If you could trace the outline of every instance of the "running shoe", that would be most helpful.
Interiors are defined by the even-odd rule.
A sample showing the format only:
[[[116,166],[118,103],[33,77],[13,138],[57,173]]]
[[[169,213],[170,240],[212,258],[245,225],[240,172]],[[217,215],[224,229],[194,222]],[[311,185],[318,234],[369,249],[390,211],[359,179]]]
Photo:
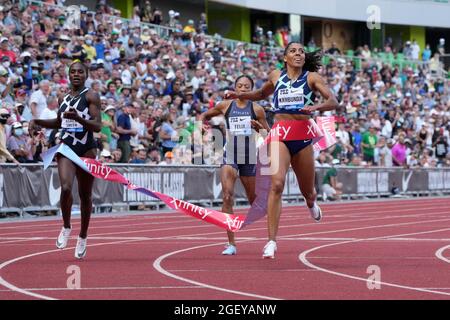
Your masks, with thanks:
[[[87,248],[87,239],[84,239],[80,237],[78,237],[77,246],[76,244],[75,253],[75,258],[80,259],[84,258],[86,254]]]
[[[71,230],[71,228],[67,228],[62,227],[61,231],[56,241],[56,247],[60,249],[64,249],[67,245],[70,236]]]
[[[270,240],[265,246],[263,250],[263,255],[261,256],[265,259],[270,258],[270,259],[274,259],[276,257],[274,256],[277,249],[276,241]]]
[[[318,203],[314,202],[314,206],[312,208],[308,208],[310,212],[311,216],[316,222],[320,222],[322,218],[322,212],[320,208],[317,204]]]
[[[222,255],[236,255],[237,253],[237,251],[236,246],[229,244],[228,243],[225,247],[225,249],[222,253]]]

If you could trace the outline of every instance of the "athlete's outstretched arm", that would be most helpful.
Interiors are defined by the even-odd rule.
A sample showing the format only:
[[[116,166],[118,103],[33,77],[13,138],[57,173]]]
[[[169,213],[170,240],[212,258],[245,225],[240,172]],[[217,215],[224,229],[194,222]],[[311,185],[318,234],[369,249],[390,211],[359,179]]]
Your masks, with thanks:
[[[214,107],[201,114],[200,119],[203,123],[203,121],[211,119],[213,117],[221,115],[224,115],[225,113],[226,106],[230,104],[230,102],[226,101],[221,101]]]
[[[338,101],[333,93],[327,85],[324,80],[319,74],[315,72],[311,72],[308,78],[308,82],[310,86],[314,91],[318,91],[325,100],[325,102],[321,104],[313,106],[306,106],[302,111],[306,113],[316,111],[326,111],[335,110],[338,105]]]
[[[73,110],[74,111],[66,111],[64,114],[64,118],[71,119],[76,121],[82,125],[89,131],[100,132],[102,127],[101,117],[101,113],[100,98],[98,93],[93,92],[89,90],[86,94],[86,98],[89,105],[89,112],[92,120],[88,120],[83,118],[79,116],[77,111]]]
[[[248,92],[242,93],[237,93],[233,91],[229,91],[225,94],[225,98],[230,99],[239,99],[244,100],[259,101],[264,99],[274,93],[275,89],[275,85],[281,73],[279,70],[274,70],[269,74],[269,78],[260,89]]]

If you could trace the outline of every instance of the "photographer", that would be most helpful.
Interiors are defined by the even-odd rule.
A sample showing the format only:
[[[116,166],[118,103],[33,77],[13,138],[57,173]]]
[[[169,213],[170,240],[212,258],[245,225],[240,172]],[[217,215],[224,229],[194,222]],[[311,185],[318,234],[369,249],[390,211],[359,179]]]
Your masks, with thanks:
[[[48,146],[46,142],[46,138],[43,132],[44,131],[35,131],[32,136],[30,140],[31,148],[31,152],[33,159],[32,161],[37,163],[42,161],[41,154],[46,152],[48,150]]]

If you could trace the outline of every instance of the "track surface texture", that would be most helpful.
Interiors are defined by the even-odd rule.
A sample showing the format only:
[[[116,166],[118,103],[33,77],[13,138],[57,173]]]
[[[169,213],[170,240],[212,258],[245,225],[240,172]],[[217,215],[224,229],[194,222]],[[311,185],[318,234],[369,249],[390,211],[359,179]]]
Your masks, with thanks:
[[[132,299],[166,300],[228,300],[269,299],[304,300],[315,299],[450,299],[450,198],[417,198],[376,201],[326,203],[321,205],[324,215],[322,222],[314,223],[305,206],[284,206],[281,218],[275,259],[262,259],[262,249],[267,240],[266,219],[262,219],[237,233],[237,256],[224,256],[220,254],[226,242],[226,231],[195,219],[175,212],[143,215],[93,216],[89,232],[87,256],[82,260],[74,259],[74,248],[80,225],[79,217],[73,218],[71,239],[67,248],[61,251],[54,246],[62,224],[61,219],[0,222],[0,300],[35,299]]]

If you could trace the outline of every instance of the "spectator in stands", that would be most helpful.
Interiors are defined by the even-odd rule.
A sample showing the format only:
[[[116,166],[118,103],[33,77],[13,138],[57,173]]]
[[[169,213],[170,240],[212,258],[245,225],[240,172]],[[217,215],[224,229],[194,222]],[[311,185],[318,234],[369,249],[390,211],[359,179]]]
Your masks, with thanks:
[[[413,60],[419,60],[419,56],[421,49],[419,45],[416,40],[417,39],[413,39],[413,41],[411,45],[412,52],[411,55]]]
[[[435,155],[437,159],[439,164],[441,165],[443,164],[447,154],[449,145],[448,143],[448,139],[447,137],[443,135],[439,135],[439,136],[432,145],[434,149],[435,147]]]
[[[307,45],[310,50],[314,50],[318,47],[317,46],[315,42],[314,37],[311,37],[311,38]]]
[[[322,182],[321,188],[323,196],[323,200],[340,200],[342,192],[342,187],[343,187],[342,183],[337,181],[337,170],[335,166],[341,162],[337,159],[330,160],[330,168],[326,172]]]
[[[138,144],[136,156],[130,161],[130,163],[137,164],[143,164],[147,163],[147,151],[144,146],[140,144],[139,146]]]
[[[393,167],[392,152],[393,143],[392,139],[386,139],[385,137],[381,136],[375,150],[375,154],[377,157],[376,162],[379,166],[384,167]]]
[[[160,128],[159,135],[160,141],[161,139],[162,153],[165,154],[169,151],[172,151],[173,149],[176,145],[178,140],[178,136],[177,133],[172,126],[173,121],[171,118],[169,113],[165,113],[161,118],[162,124]]]
[[[206,13],[201,13],[200,18],[197,24],[197,33],[202,34],[207,34],[208,32],[207,18]]]
[[[173,152],[169,151],[165,153],[164,156],[163,160],[158,164],[162,165],[173,165],[174,163],[174,156]]]
[[[20,122],[16,122],[12,124],[12,128],[11,135],[7,142],[7,147],[9,151],[14,157],[18,162],[22,163],[31,162],[33,153],[32,153],[30,141],[29,143],[27,136],[24,135],[23,126]]]
[[[130,159],[131,151],[131,147],[130,142],[131,136],[135,135],[137,132],[131,128],[130,114],[133,112],[134,107],[131,103],[126,105],[125,106],[123,112],[117,119],[117,126],[116,130],[119,135],[117,146],[121,151],[121,157],[119,162],[124,163],[128,163]]]
[[[156,8],[153,10],[151,23],[154,24],[159,25],[163,22],[162,13],[159,8]]]
[[[374,125],[370,125],[369,130],[369,131],[364,133],[362,137],[362,141],[361,143],[363,156],[363,160],[370,164],[375,164],[374,155],[375,146],[376,146],[378,140],[376,132],[376,128]]]
[[[189,19],[186,26],[183,28],[183,32],[186,33],[191,34],[189,33],[194,33],[196,31],[195,28],[194,21],[191,19]]]
[[[425,61],[429,61],[431,57],[432,53],[430,49],[430,45],[428,44],[426,44],[426,46],[423,52],[422,53],[422,60]]]
[[[39,84],[40,89],[34,92],[33,93],[30,98],[30,106],[33,118],[34,119],[40,119],[42,113],[47,107],[47,98],[49,97],[51,88],[50,87],[50,82],[47,80],[42,80]]]
[[[15,158],[9,151],[7,147],[7,137],[6,126],[7,124],[11,124],[11,117],[10,112],[6,109],[4,108],[0,108],[0,163],[3,163],[7,161],[12,162],[19,164],[19,163]]]
[[[398,135],[398,139],[392,149],[392,154],[393,162],[394,166],[400,166],[402,167],[406,165],[407,149],[407,147],[405,141],[405,135],[403,132]]]
[[[439,55],[444,55],[445,53],[445,40],[444,38],[440,38],[439,43],[437,46],[437,53],[441,54]]]
[[[332,43],[331,47],[327,50],[327,53],[331,55],[336,55],[334,54],[340,55],[341,53],[340,49],[337,46],[336,42],[332,42]]]
[[[152,14],[151,2],[148,0],[146,0],[143,7],[141,11],[140,11],[141,13],[140,17],[142,21],[148,23],[152,22],[153,19]]]

